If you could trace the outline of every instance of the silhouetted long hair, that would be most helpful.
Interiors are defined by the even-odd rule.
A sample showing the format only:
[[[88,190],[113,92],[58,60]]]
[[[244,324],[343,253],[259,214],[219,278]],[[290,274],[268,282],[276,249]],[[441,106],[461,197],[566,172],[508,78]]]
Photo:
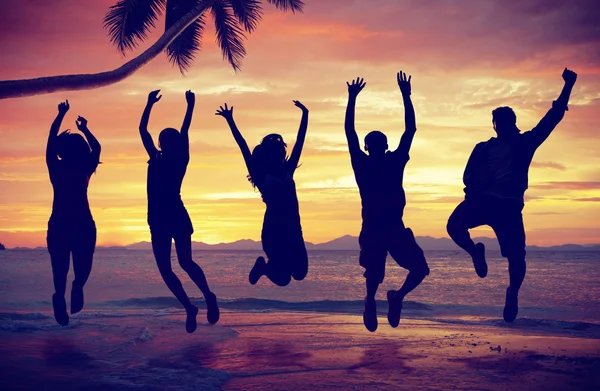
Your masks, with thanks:
[[[71,133],[69,129],[68,129],[58,135],[56,143],[57,145],[57,155],[69,170],[76,171],[81,170],[85,170],[92,165],[92,156],[90,147],[84,137],[79,134]]]
[[[181,135],[179,131],[173,128],[165,128],[160,132],[159,137],[159,147],[162,153],[169,156],[174,153],[179,153],[181,148]]]
[[[261,180],[266,174],[270,174],[274,176],[280,176],[284,173],[288,157],[287,156],[287,145],[283,140],[282,136],[278,134],[269,134],[262,139],[261,143],[254,148],[252,152],[252,171],[254,175],[254,179],[251,175],[248,175],[248,179],[256,189],[257,181]]]

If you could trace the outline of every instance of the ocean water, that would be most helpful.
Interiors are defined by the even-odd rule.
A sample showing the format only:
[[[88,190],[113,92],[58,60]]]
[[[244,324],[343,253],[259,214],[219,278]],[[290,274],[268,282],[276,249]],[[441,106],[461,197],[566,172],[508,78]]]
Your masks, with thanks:
[[[363,270],[358,263],[358,251],[309,251],[309,272],[305,281],[293,281],[288,287],[277,287],[264,278],[255,286],[248,284],[247,275],[257,256],[262,254],[257,251],[194,251],[193,258],[203,268],[211,288],[217,295],[222,308],[264,311],[274,310],[323,312],[361,314],[365,291]],[[405,316],[411,317],[483,322],[501,320],[506,288],[508,284],[507,262],[498,252],[488,251],[489,275],[484,279],[477,278],[468,256],[458,251],[426,251],[431,273],[421,285],[407,297]],[[600,252],[529,252],[527,275],[520,294],[520,307],[519,318],[524,322],[557,322],[575,327],[580,323],[600,326]],[[126,310],[162,311],[181,308],[160,277],[151,251],[99,249],[95,254],[93,270],[85,289],[86,305],[84,312],[93,310],[105,313]],[[45,250],[8,250],[0,252],[0,312],[7,314],[30,314],[43,313],[51,310],[52,278],[49,256]],[[385,292],[389,289],[399,289],[407,272],[388,257],[386,277],[378,292],[379,310],[383,314],[386,309]],[[173,267],[191,298],[201,301],[200,292],[181,269],[173,252]],[[68,297],[72,275],[71,269],[67,292]]]
[[[531,335],[525,348],[527,357],[550,357],[551,364],[534,382],[562,371],[567,383],[579,381],[582,373],[593,373],[600,339],[600,314],[598,309],[600,266],[600,253],[537,252],[529,255],[528,274],[520,296],[521,307],[518,320],[508,325],[501,318],[508,278],[506,261],[497,253],[489,252],[489,273],[486,279],[477,278],[470,260],[459,251],[426,251],[432,274],[405,301],[402,324],[397,330],[382,323],[377,333],[368,333],[362,326],[364,280],[356,251],[309,251],[310,265],[307,279],[280,288],[263,279],[251,287],[246,277],[259,251],[194,251],[194,259],[202,266],[222,309],[220,323],[207,326],[200,293],[179,267],[173,252],[174,271],[179,275],[187,291],[200,308],[198,331],[193,334],[184,333],[185,314],[177,300],[172,296],[161,279],[150,250],[97,250],[90,280],[85,288],[86,306],[82,312],[71,317],[68,327],[59,326],[53,319],[51,306],[52,278],[49,256],[45,250],[9,250],[0,252],[0,390],[101,390],[136,391],[193,390],[216,391],[226,388],[246,390],[332,389],[318,380],[325,370],[331,387],[361,390],[386,390],[401,380],[382,382],[381,376],[393,377],[400,373],[404,383],[421,385],[430,376],[433,389],[449,376],[471,382],[455,389],[505,389],[502,382],[491,388],[488,380],[508,377],[524,364],[505,360],[517,360],[513,349],[521,346],[510,336]],[[397,372],[397,365],[407,357],[398,346],[428,348],[438,358],[426,376],[420,377],[429,367],[407,360],[409,373]],[[407,273],[388,258],[388,274],[378,293],[378,309],[385,323],[385,291],[398,288]],[[493,358],[504,361],[483,371],[455,364],[451,361],[471,355],[472,351],[487,360]],[[595,353],[564,352],[576,340]],[[512,343],[502,356],[489,348],[498,344],[498,338],[505,338],[501,346]],[[534,353],[529,344],[542,339],[549,342]],[[323,313],[351,314],[356,316],[323,316]],[[592,389],[558,385],[555,389]],[[571,364],[556,368],[562,360]]]

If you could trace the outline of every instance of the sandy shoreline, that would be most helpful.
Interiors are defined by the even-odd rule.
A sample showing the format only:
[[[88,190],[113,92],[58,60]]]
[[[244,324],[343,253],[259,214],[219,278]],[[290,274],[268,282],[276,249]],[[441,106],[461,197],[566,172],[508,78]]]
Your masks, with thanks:
[[[23,321],[18,331],[0,331],[0,390],[56,389],[125,390],[364,390],[408,389],[413,390],[585,390],[600,389],[600,339],[549,335],[545,332],[488,326],[454,325],[422,320],[404,319],[399,329],[391,329],[381,317],[379,329],[373,334],[365,331],[360,316],[277,312],[262,313],[226,311],[217,326],[200,325],[195,334],[187,335],[183,328],[183,316],[179,313],[153,317],[129,315],[74,318],[68,328],[60,329],[48,318]]]

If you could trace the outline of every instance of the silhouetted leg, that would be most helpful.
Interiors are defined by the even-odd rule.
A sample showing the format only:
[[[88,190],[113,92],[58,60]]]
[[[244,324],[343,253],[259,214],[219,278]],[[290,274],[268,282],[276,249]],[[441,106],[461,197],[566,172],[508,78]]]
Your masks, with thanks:
[[[304,241],[301,236],[296,246],[292,249],[293,255],[292,253],[293,261],[291,267],[291,274],[294,279],[298,281],[302,280],[307,276],[308,270],[308,256]]]
[[[365,225],[363,222],[363,228],[359,236],[359,244],[361,249],[359,257],[359,263],[365,269],[364,276],[366,280],[366,295],[364,303],[363,320],[364,324],[368,331],[373,332],[378,328],[376,302],[375,298],[378,287],[383,281],[385,273],[385,264],[387,256],[387,249],[383,240],[383,236],[381,231],[372,227],[365,229]]]
[[[508,201],[503,203],[501,208],[499,208],[492,226],[498,238],[502,255],[508,259],[510,285],[507,289],[506,294],[505,307],[503,313],[504,320],[508,322],[514,321],[518,314],[518,294],[526,274],[526,238],[523,221],[522,212],[522,203],[512,201]]]
[[[265,275],[275,284],[279,286],[287,286],[291,281],[291,275],[289,271],[285,268],[281,267],[281,262],[283,262],[279,260],[273,261],[270,257],[266,264],[266,270]]]
[[[424,253],[417,243],[411,228],[405,228],[398,234],[398,238],[394,241],[390,247],[390,255],[400,266],[409,270],[409,272],[403,284],[399,290],[395,291],[391,290],[387,292],[388,306],[388,321],[392,327],[398,327],[401,317],[402,303],[406,295],[419,286],[430,271],[428,267]]]
[[[70,252],[66,251],[53,251],[50,255],[51,257],[51,261],[55,294],[60,297],[64,297],[66,292],[66,286],[67,278],[70,266]]]
[[[263,256],[258,256],[249,274],[248,278],[251,285],[255,285],[266,272],[266,262]]]
[[[380,284],[379,280],[366,279],[366,297],[364,297],[368,300],[375,300],[375,298],[378,288]]]
[[[179,236],[174,238],[176,250],[180,266],[189,275],[192,280],[198,287],[200,289],[204,296],[211,293],[204,273],[200,266],[192,260],[191,236],[185,235],[183,236]]]
[[[518,294],[525,277],[526,273],[526,262],[524,258],[517,258],[519,259],[512,258],[508,258],[509,265],[510,289],[514,294]]]
[[[207,319],[209,323],[214,324],[219,320],[219,311],[215,294],[210,291],[205,275],[201,267],[193,261],[192,256],[191,239],[191,235],[182,235],[174,238],[176,250],[180,266],[186,272],[201,291],[205,299],[207,307]]]
[[[272,228],[263,227],[263,231],[261,237],[264,251],[268,259],[265,264],[260,262],[262,257],[258,258],[255,267],[260,267],[259,272],[268,277],[270,281],[279,286],[286,286],[291,282],[291,278],[290,268],[288,264],[290,255],[285,245],[287,241],[281,230],[271,227]]]
[[[456,244],[467,252],[472,258],[476,272],[480,278],[484,278],[487,274],[487,264],[485,260],[485,246],[481,243],[475,244],[470,236],[469,229],[485,224],[485,218],[478,212],[480,212],[473,202],[464,201],[458,205],[449,218],[446,229],[449,235]]]
[[[74,280],[72,284],[71,295],[71,314],[75,314],[81,311],[84,305],[84,297],[83,288],[87,281],[91,272],[96,241],[96,232],[95,223],[85,227],[81,227],[81,232],[76,236],[77,244],[75,244],[72,252],[73,258]]]
[[[52,297],[53,310],[55,319],[59,324],[64,326],[69,324],[69,318],[66,307],[65,295],[67,278],[70,265],[70,251],[65,232],[54,230],[48,230],[47,239],[47,247],[50,254],[54,288],[55,292]]]
[[[450,216],[446,227],[449,235],[454,242],[472,256],[475,251],[475,244],[471,238],[469,231],[472,225],[471,220],[472,220],[470,208],[465,200],[458,205]]]
[[[187,313],[186,327],[187,333],[192,333],[196,328],[196,316],[198,309],[190,301],[179,279],[172,270],[171,261],[171,246],[172,238],[170,235],[162,233],[152,233],[151,238],[153,251],[159,271],[163,279],[167,286],[184,307]]]

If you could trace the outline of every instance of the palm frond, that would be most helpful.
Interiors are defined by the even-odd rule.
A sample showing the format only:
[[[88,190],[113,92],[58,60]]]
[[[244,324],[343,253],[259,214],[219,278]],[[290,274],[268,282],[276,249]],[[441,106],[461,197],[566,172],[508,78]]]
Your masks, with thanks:
[[[164,9],[166,0],[119,0],[113,7],[112,5],[104,18],[104,28],[108,30],[109,39],[118,49],[123,55],[128,51],[133,49],[142,41],[146,39],[149,29],[155,26],[155,22],[162,13]]]
[[[257,0],[227,0],[230,4],[232,8],[234,14],[238,20],[241,25],[243,25],[245,30],[250,33],[254,31],[262,18],[262,10],[261,1]]]
[[[222,51],[224,59],[227,59],[234,69],[236,71],[240,70],[242,60],[246,53],[243,41],[246,38],[242,28],[238,25],[238,21],[234,14],[231,4],[226,0],[217,0],[213,5],[211,9],[216,28],[217,41]]]
[[[286,11],[291,10],[294,14],[296,11],[301,12],[303,11],[304,3],[302,0],[266,0],[270,3],[275,5],[277,9],[279,9],[283,11]]]
[[[167,47],[166,51],[169,61],[173,64],[178,66],[182,74],[190,68],[193,63],[196,53],[201,47],[201,42],[205,24],[205,14],[204,14],[186,29]],[[200,4],[204,0],[168,0],[166,4],[166,12],[165,31],[178,21],[190,11]]]

